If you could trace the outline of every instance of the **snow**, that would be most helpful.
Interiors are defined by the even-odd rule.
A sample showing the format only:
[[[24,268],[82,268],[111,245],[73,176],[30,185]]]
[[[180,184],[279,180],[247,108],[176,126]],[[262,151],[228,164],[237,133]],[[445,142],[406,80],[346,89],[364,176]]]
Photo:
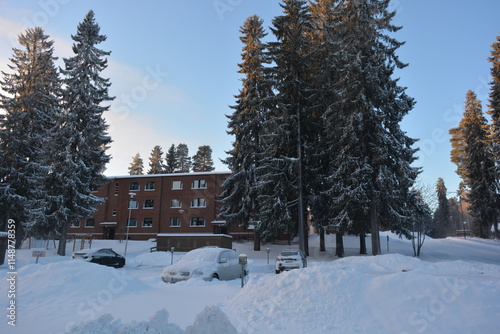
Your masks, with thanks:
[[[447,238],[443,239],[426,239],[420,259],[412,257],[411,243],[389,233],[382,233],[383,256],[360,256],[356,254],[359,240],[350,236],[345,238],[346,259],[334,258],[335,236],[327,235],[327,252],[318,252],[318,236],[310,236],[311,249],[307,268],[274,274],[274,261],[279,252],[291,246],[263,245],[260,252],[253,251],[251,243],[234,243],[233,247],[240,253],[247,253],[250,276],[245,287],[241,288],[241,280],[205,282],[199,278],[173,284],[164,283],[160,277],[163,268],[179,258],[183,253],[160,252],[150,253],[151,241],[129,241],[126,267],[117,269],[58,256],[53,248],[36,265],[30,249],[16,251],[16,328],[8,325],[7,313],[9,286],[6,282],[10,272],[6,264],[0,266],[0,292],[3,314],[0,320],[0,333],[140,333],[378,333],[495,333],[500,325],[500,243],[496,240]],[[125,244],[117,241],[93,240],[92,249],[111,248],[122,254]],[[266,248],[270,248],[270,260],[268,265]],[[69,243],[67,254],[71,254],[73,245]],[[388,235],[390,252],[386,252]],[[367,238],[368,249],[371,241]]]

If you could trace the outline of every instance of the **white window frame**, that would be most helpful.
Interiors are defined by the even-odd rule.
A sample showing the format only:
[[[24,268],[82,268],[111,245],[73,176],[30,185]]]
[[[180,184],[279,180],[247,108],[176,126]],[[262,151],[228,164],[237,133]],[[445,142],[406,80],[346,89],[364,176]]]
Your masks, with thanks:
[[[191,185],[191,189],[207,189],[207,181],[203,179],[204,180],[194,180]]]
[[[130,182],[129,186],[129,190],[132,191],[140,191],[140,186],[139,182]],[[137,185],[137,188],[133,188],[132,185]]]
[[[148,218],[144,218],[142,223],[142,227],[147,228],[152,228],[153,226],[153,218],[146,217]],[[150,224],[146,225],[145,226],[145,222],[146,220],[150,220],[151,222]]]
[[[148,181],[147,183],[146,181],[145,187],[145,191],[152,191],[156,190],[156,182],[154,181]],[[152,187],[149,186],[153,185],[152,186]]]
[[[127,226],[131,228],[133,228],[137,227],[137,219],[135,218],[129,218],[131,219],[127,219]],[[129,224],[132,222],[134,222],[134,225]]]
[[[183,189],[183,185],[182,181],[172,181],[172,190],[181,190]]]
[[[196,198],[191,200],[191,204],[190,207],[193,208],[205,208],[206,206],[206,199],[202,198]]]
[[[138,209],[139,207],[139,201],[134,199],[131,199],[129,200],[128,209]],[[134,207],[133,204],[133,203],[135,203]]]
[[[179,199],[171,199],[171,202],[170,207],[173,208],[182,208],[182,201]],[[180,206],[174,206],[174,201],[178,201],[178,205]]]
[[[206,226],[206,222],[204,218],[202,217],[192,217],[190,220],[190,227],[204,227]],[[195,219],[199,219],[203,220],[203,225],[194,225],[193,223]]]
[[[169,227],[173,227],[177,228],[181,227],[181,225],[182,221],[180,217],[172,217],[170,218]],[[178,222],[178,225],[173,225],[174,220]]]

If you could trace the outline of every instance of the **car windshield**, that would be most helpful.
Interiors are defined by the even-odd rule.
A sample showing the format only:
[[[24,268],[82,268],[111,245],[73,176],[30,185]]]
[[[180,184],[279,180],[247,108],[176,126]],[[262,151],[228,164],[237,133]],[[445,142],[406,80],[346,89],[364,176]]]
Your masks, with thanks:
[[[294,251],[285,251],[281,252],[281,255],[284,256],[297,256],[299,255],[298,252]]]
[[[213,249],[200,249],[192,251],[191,251],[185,254],[181,259],[181,261],[195,261],[212,262],[216,262],[219,252]]]

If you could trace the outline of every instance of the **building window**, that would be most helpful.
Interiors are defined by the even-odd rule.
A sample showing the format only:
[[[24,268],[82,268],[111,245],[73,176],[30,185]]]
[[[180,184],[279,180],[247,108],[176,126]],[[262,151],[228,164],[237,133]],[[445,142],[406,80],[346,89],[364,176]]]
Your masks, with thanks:
[[[192,200],[191,201],[191,207],[194,208],[202,207],[206,207],[206,200],[203,198],[196,198]]]
[[[128,227],[137,227],[137,223],[136,218],[129,218],[128,221]]]
[[[130,182],[130,185],[129,190],[132,191],[139,191],[140,189],[139,183],[137,182]]]
[[[118,196],[119,192],[119,183],[116,183],[115,185],[115,189],[114,196]]]
[[[181,223],[181,219],[178,217],[171,217],[170,220],[170,227],[180,227]]]
[[[80,226],[80,221],[76,221],[78,222],[72,222],[70,227],[73,228],[79,228]]]
[[[207,184],[206,180],[196,180],[192,182],[192,184],[191,188],[194,189],[205,189],[207,188]]]
[[[182,181],[173,181],[172,184],[172,190],[182,190],[183,188],[183,186]]]
[[[139,204],[137,200],[131,199],[130,198],[129,203],[128,209],[138,209]]]
[[[145,200],[144,204],[144,208],[147,209],[153,209],[154,207],[154,200]]]
[[[155,190],[155,181],[148,181],[145,186],[145,190],[146,190],[150,191]]]
[[[177,199],[172,199],[171,202],[171,208],[180,208],[182,207],[182,203],[181,200]]]
[[[113,209],[112,215],[115,216],[117,215],[117,209]]]
[[[204,218],[200,217],[193,217],[192,219],[191,217],[190,226],[193,227],[203,227],[205,226],[205,222]]]
[[[93,218],[88,218],[86,221],[85,227],[88,228],[93,228],[95,224],[95,219]]]
[[[153,219],[151,218],[144,218],[143,222],[142,227],[152,227],[153,223]]]

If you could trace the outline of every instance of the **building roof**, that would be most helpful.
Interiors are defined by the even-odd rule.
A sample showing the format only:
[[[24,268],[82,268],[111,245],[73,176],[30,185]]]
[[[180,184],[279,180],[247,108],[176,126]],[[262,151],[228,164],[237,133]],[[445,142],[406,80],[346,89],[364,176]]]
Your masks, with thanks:
[[[156,177],[177,177],[181,176],[214,175],[227,175],[232,173],[229,171],[213,171],[211,172],[202,172],[180,173],[158,174],[137,175],[133,175],[111,176],[106,176],[113,179],[141,178]]]

